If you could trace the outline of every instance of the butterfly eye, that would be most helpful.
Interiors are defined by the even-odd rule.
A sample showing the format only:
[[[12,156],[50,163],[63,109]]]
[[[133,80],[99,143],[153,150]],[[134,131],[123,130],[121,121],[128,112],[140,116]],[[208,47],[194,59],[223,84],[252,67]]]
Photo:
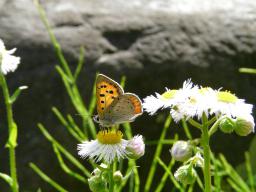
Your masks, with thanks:
[[[97,123],[99,123],[99,116],[97,115],[96,114],[93,118],[93,120]]]

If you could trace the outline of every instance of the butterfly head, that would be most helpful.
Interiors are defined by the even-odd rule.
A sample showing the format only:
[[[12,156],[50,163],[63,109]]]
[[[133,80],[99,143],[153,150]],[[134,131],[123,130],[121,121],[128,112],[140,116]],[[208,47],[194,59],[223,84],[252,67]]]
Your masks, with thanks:
[[[99,123],[100,123],[99,115],[94,115],[93,118],[94,122]]]

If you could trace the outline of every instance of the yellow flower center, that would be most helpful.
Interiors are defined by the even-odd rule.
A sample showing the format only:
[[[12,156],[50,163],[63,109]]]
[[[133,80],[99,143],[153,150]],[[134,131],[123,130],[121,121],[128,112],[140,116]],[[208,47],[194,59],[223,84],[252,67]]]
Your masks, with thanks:
[[[195,97],[191,97],[190,96],[189,101],[191,104],[196,104],[197,103],[197,99]]]
[[[199,93],[203,95],[204,95],[211,89],[208,87],[203,87],[199,89]]]
[[[219,101],[225,102],[228,103],[235,103],[238,99],[236,96],[228,91],[221,91],[217,93],[217,97]]]
[[[97,139],[100,143],[105,144],[116,144],[120,143],[123,136],[122,132],[118,130],[119,131],[113,130],[101,130],[103,131],[99,131],[97,135]]]
[[[170,99],[174,98],[174,97],[177,92],[177,90],[173,89],[175,90],[169,90],[163,93],[162,96],[163,99]]]

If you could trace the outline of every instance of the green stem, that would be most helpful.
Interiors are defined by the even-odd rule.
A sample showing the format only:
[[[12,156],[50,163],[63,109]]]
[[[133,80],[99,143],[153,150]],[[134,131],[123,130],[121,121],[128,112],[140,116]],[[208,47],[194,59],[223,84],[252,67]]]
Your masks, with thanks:
[[[191,118],[187,121],[191,124],[191,125],[199,129],[201,129],[202,128],[200,123],[197,122]]]
[[[151,166],[150,167],[149,173],[146,182],[144,192],[148,192],[150,191],[152,182],[155,175],[155,173],[157,166],[157,162],[158,162],[157,158],[159,158],[161,154],[163,145],[162,142],[164,139],[166,135],[168,129],[170,125],[171,121],[172,120],[170,116],[168,116],[165,122],[164,127],[161,134],[160,139],[159,137],[159,142],[156,149]]]
[[[187,123],[183,117],[182,121],[182,125],[184,129],[186,137],[190,140],[192,140],[192,136],[189,130]]]
[[[219,126],[220,121],[225,118],[227,117],[224,117],[226,116],[222,117],[216,120],[212,126],[211,127],[208,133],[210,137],[211,136],[217,131],[217,130]]]
[[[201,140],[203,148],[204,158],[204,178],[205,188],[204,192],[211,192],[211,183],[210,166],[210,150],[209,141],[208,124],[208,120],[205,114],[203,114],[202,121],[202,138]]]
[[[10,101],[10,97],[7,84],[4,76],[2,75],[4,74],[0,74],[1,82],[1,84],[5,101],[7,117],[8,126],[9,138],[13,128],[14,123],[15,125],[13,118],[12,105]],[[10,171],[10,172],[13,183],[12,186],[12,191],[14,192],[18,192],[18,185],[16,169],[16,165],[15,148],[16,146],[13,144],[17,142],[16,141],[11,143],[10,144],[8,140],[9,155]]]
[[[113,172],[114,168],[113,170],[114,166],[113,167],[114,163],[111,163],[109,169],[109,192],[114,192],[114,185]]]

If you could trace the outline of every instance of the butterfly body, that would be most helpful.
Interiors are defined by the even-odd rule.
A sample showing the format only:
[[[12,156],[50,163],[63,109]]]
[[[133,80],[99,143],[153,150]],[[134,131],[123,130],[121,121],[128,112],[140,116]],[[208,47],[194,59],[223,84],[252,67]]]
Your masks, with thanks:
[[[143,112],[142,108],[142,104],[138,96],[132,93],[124,93],[122,88],[117,82],[102,74],[97,75],[96,86],[97,108],[98,115],[93,119],[97,122],[103,127],[107,127],[118,124],[134,121],[136,117],[140,116]]]

